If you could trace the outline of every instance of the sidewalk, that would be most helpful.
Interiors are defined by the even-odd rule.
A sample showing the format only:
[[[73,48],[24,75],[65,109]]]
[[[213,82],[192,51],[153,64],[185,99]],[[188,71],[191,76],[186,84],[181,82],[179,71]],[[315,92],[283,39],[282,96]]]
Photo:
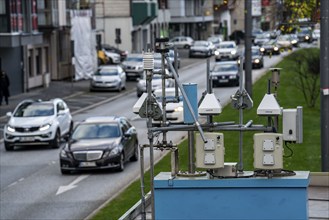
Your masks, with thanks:
[[[9,105],[5,105],[3,102],[0,107],[0,119],[5,118],[6,113],[14,110],[18,103],[25,99],[37,99],[48,100],[54,98],[63,98],[76,95],[82,93],[89,91],[89,80],[83,80],[74,82],[68,81],[52,81],[47,88],[43,87],[32,89],[31,91],[9,97]]]

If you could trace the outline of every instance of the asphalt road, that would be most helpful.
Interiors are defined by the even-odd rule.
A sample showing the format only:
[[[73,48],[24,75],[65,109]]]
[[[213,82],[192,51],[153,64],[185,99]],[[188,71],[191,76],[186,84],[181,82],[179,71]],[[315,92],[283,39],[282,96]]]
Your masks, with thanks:
[[[96,209],[110,199],[114,197],[127,185],[138,178],[139,174],[139,162],[127,163],[125,172],[110,172],[80,173],[62,176],[60,172],[58,159],[59,149],[53,149],[38,148],[28,149],[24,148],[11,152],[6,152],[1,143],[0,154],[0,186],[1,190],[0,205],[0,219],[41,219],[45,220],[62,219],[84,219]],[[86,93],[81,96],[76,96],[71,99],[67,100],[70,108],[74,109],[74,120],[79,121],[89,116],[96,115],[123,115],[130,119],[138,131],[139,135],[140,144],[147,144],[148,140],[146,136],[146,127],[145,120],[132,113],[132,106],[136,103],[137,99],[133,83],[126,92],[121,94],[105,98],[99,95],[103,93]],[[179,70],[180,74],[180,80],[185,83],[191,82],[198,84],[199,97],[206,87],[206,63],[205,59],[182,59],[182,68]],[[238,87],[227,87],[223,88],[215,88],[214,92],[223,105],[229,102],[229,97],[237,91]],[[186,132],[171,132],[167,138],[176,143],[186,136]],[[265,60],[265,64],[266,68],[271,67],[280,60],[280,56]],[[253,77],[256,78],[265,72],[265,68],[253,71]],[[167,152],[155,151],[155,158],[158,159]],[[147,167],[149,163],[149,155],[147,151],[145,153],[145,166]],[[97,105],[96,100],[101,100]]]

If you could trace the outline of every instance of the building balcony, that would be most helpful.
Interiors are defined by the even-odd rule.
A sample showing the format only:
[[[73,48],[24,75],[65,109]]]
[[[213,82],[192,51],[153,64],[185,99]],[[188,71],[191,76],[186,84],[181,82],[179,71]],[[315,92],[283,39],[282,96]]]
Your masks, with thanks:
[[[139,25],[143,25],[148,24],[154,19],[158,16],[158,6],[157,2],[143,1],[135,1],[133,2],[132,3],[132,12],[133,24],[134,26]]]
[[[38,32],[39,33],[1,33],[0,36],[0,48],[3,47],[11,48],[14,47],[22,46],[30,44],[39,44],[43,43],[43,38],[42,33]]]

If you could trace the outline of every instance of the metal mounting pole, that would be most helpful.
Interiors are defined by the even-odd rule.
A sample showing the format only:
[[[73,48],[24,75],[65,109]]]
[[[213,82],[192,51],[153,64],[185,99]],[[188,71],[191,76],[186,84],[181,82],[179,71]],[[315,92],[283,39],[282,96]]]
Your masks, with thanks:
[[[320,43],[321,47],[320,52],[321,53],[320,58],[320,83],[321,93],[320,97],[321,107],[321,144],[322,166],[322,172],[329,172],[329,139],[328,135],[329,131],[329,113],[328,115],[329,109],[329,0],[321,0],[320,5],[321,22],[320,24],[321,30]]]

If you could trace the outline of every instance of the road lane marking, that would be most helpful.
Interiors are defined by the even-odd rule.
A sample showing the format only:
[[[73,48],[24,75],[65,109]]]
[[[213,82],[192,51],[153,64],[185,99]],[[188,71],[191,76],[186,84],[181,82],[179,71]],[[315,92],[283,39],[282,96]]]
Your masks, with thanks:
[[[56,194],[57,195],[61,194],[74,188],[77,187],[76,183],[77,184],[86,178],[90,176],[91,175],[81,175],[72,182],[69,184],[65,186],[60,186],[57,191]]]

